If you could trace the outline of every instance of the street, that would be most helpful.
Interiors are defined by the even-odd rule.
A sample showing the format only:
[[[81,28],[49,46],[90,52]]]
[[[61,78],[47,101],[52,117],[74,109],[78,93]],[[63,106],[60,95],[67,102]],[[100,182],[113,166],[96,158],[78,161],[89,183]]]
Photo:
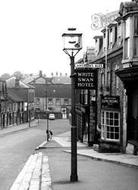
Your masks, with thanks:
[[[115,190],[137,190],[138,184],[138,179],[137,181],[138,173],[138,169],[128,167],[119,165],[112,163],[101,161],[94,160],[90,158],[83,156],[78,156],[78,182],[74,183],[70,183],[70,154],[63,151],[68,148],[63,147],[62,149],[58,144],[53,141],[49,142],[46,149],[42,150],[44,154],[48,155],[49,159],[50,170],[52,181],[52,186],[54,190],[60,190],[64,189],[69,190],[77,190],[75,189],[84,190],[91,190],[89,189],[98,190],[108,190],[106,189]]]
[[[34,153],[36,147],[44,141],[46,140],[46,120],[41,120],[39,126],[37,127],[32,128],[14,133],[9,134],[4,136],[0,136],[0,162],[1,166],[0,169],[0,190],[8,190],[11,185],[20,171],[23,167],[29,156]],[[60,120],[61,121],[56,120],[54,121],[49,121],[50,126],[54,134],[56,134],[64,132],[69,130],[65,124],[64,126],[64,121]]]
[[[25,130],[10,134],[0,137],[0,161],[1,165],[0,170],[0,190],[8,190],[23,167],[29,156],[35,152],[39,152],[43,152],[43,154],[48,156],[51,176],[52,182],[52,188],[55,190],[69,189],[73,190],[77,189],[82,190],[86,189],[87,190],[91,189],[96,190],[108,189],[113,190],[136,190],[138,186],[138,182],[137,178],[138,174],[138,169],[128,167],[102,161],[93,160],[90,158],[83,156],[78,156],[78,177],[79,181],[76,183],[70,183],[70,153],[64,152],[64,150],[69,148],[61,147],[56,141],[52,140],[48,142],[45,149],[39,149],[38,151],[34,151],[36,147],[46,140],[46,120],[41,120],[38,127],[29,128]],[[68,124],[68,120],[54,120],[49,122],[49,127],[52,131],[54,136],[58,136],[63,133],[70,130],[70,126]]]

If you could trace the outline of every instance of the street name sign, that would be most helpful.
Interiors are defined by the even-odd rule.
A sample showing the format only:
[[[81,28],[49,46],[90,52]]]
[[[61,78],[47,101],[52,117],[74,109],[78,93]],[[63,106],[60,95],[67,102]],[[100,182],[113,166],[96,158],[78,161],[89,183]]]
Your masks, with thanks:
[[[79,63],[75,64],[75,69],[80,68],[93,68],[94,69],[103,68],[103,64],[86,64],[88,65],[84,64],[77,64]]]

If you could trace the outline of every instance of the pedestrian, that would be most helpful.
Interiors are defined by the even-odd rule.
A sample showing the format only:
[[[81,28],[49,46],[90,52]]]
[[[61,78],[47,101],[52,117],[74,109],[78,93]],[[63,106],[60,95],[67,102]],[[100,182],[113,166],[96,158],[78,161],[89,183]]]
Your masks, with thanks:
[[[49,131],[49,135],[50,139],[52,139],[53,133],[50,129]]]
[[[47,141],[49,141],[49,130],[47,128],[46,132],[47,136]]]

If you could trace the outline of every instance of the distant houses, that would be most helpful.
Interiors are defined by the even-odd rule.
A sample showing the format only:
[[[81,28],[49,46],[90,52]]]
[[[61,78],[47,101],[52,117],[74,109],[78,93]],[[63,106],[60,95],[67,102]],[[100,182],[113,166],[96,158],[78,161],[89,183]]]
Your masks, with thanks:
[[[0,80],[0,128],[2,129],[10,126],[17,125],[24,123],[29,122],[36,118],[45,118],[49,112],[55,113],[56,118],[67,118],[69,113],[71,104],[70,91],[70,79],[67,75],[63,76],[62,75],[58,76],[44,77],[46,76],[42,74],[42,70],[38,75],[34,77],[32,76],[27,78],[22,81],[15,77],[12,77],[6,80]]]
[[[1,105],[0,114],[0,128],[5,128],[9,126],[16,125],[18,125],[29,121],[30,120],[34,119],[34,96],[35,94],[34,87],[27,85],[19,80],[15,77],[12,77],[5,81],[1,80],[0,83],[0,96],[1,100],[0,107]]]
[[[68,116],[71,104],[71,97],[70,93],[71,89],[70,84],[70,78],[67,76],[61,76],[63,75],[58,76],[46,77],[42,74],[42,71],[40,71],[39,76],[27,82],[27,84],[28,84],[34,87],[35,91],[35,95],[34,106],[36,113],[36,117],[37,117],[39,113],[39,117],[43,118],[46,117],[45,114],[47,112],[51,112],[55,113],[57,119],[58,118],[67,118]],[[25,82],[28,80],[26,79],[24,82]]]

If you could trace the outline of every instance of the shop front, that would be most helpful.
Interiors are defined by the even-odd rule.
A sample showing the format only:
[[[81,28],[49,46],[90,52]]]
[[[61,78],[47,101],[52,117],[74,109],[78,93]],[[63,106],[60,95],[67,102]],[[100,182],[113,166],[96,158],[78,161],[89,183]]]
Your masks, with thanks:
[[[101,96],[101,124],[100,128],[101,132],[101,137],[99,147],[99,151],[104,152],[120,152],[121,133],[120,116],[120,101],[119,96]]]
[[[128,68],[124,70],[122,70],[117,72],[118,76],[120,77],[123,82],[124,86],[126,90],[127,102],[127,113],[126,117],[127,129],[127,143],[130,143],[134,145],[134,154],[137,154],[138,140],[138,67],[130,67],[132,68]]]

